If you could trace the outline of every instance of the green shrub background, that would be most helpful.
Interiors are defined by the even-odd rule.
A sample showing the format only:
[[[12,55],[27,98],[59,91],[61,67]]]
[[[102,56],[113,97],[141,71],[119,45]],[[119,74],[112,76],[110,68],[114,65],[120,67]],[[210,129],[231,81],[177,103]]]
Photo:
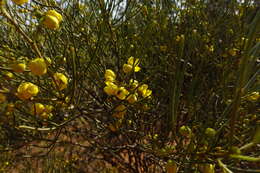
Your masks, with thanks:
[[[165,172],[174,173],[168,168],[176,164],[179,172],[191,172],[214,173],[202,171],[201,165],[211,164],[215,166],[215,172],[259,172],[260,151],[259,146],[260,120],[259,116],[260,84],[259,71],[260,37],[260,17],[259,2],[251,0],[240,2],[233,0],[188,0],[184,1],[162,0],[95,0],[59,0],[33,0],[20,6],[9,0],[3,4],[4,0],[0,0],[0,91],[6,98],[0,105],[0,172]],[[148,85],[152,92],[151,98],[138,99],[137,103],[131,104],[108,95],[102,90],[105,86],[104,74],[107,69],[111,69],[117,74],[117,80],[126,82],[132,78]],[[42,76],[35,76],[27,69],[21,73],[13,72],[11,65],[17,62],[28,64],[30,60],[40,56],[51,60],[47,73]],[[22,100],[16,96],[17,88],[21,82],[31,82],[40,88],[39,94],[32,99]],[[47,29],[42,22],[45,12],[53,8],[63,16],[63,20],[57,30]],[[54,106],[52,113],[47,119],[30,113],[30,106],[37,102]],[[56,71],[68,76],[68,87],[59,92],[53,84],[52,77]],[[125,74],[121,68],[131,56],[139,59],[141,71]],[[127,114],[121,119],[112,116],[116,106],[123,103],[127,108]],[[213,134],[204,134],[207,128],[213,129]],[[12,72],[12,78],[7,75]]]

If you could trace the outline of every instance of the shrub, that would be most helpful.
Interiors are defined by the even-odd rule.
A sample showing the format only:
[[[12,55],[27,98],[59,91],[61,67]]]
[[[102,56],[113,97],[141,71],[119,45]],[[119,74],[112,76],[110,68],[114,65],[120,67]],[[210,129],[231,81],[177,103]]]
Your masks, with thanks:
[[[211,173],[220,171],[225,172],[238,172],[253,171],[259,161],[259,122],[259,49],[260,12],[257,1],[249,0],[244,2],[219,0],[215,1],[197,0],[175,1],[166,0],[140,1],[101,0],[95,1],[8,1],[0,0],[0,43],[0,151],[3,155],[0,161],[0,170],[4,172],[12,170],[31,171],[35,169],[39,171],[86,172],[194,172]]]

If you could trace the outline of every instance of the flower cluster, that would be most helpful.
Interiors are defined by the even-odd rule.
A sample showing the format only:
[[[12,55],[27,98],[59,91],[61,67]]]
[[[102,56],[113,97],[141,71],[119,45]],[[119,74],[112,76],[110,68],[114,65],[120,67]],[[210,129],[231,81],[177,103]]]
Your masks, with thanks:
[[[38,115],[45,119],[52,116],[52,114],[51,113],[54,107],[51,105],[44,105],[40,103],[36,103],[32,105],[31,108],[31,114],[36,115]]]
[[[26,100],[30,99],[38,94],[39,90],[38,86],[29,82],[22,82],[18,87],[16,96],[22,100]],[[46,58],[47,62],[42,58],[35,58],[28,63],[28,67],[30,71],[33,75],[40,76],[41,76],[47,73],[48,67],[48,63],[49,65],[51,61]],[[68,83],[68,79],[64,74],[60,73],[56,72],[58,73],[54,73],[53,78],[53,85],[56,89],[60,91],[65,89],[66,88],[67,88]],[[11,67],[12,71],[17,73],[21,73],[25,71],[26,71],[26,64],[24,63],[13,63]],[[7,78],[10,79],[14,76],[9,71],[6,75]]]
[[[132,57],[130,57],[127,62],[128,63],[123,65],[123,70],[126,74],[127,73],[133,72],[131,71],[137,72],[141,70],[142,69],[138,66],[140,62],[139,63],[139,59]]]
[[[116,79],[117,77],[116,73],[112,70],[111,69],[107,69],[104,76],[105,78],[105,83],[104,92],[109,96],[113,97],[115,101],[116,100],[119,100],[121,104],[117,106],[114,110],[113,117],[117,118],[122,119],[126,113],[126,106],[124,104],[134,104],[135,103],[139,100],[147,98],[151,98],[152,92],[152,90],[148,89],[148,85],[146,84],[139,84],[138,80],[132,79],[130,79],[127,83],[126,79],[123,81],[119,81]],[[141,70],[142,69],[138,66],[140,62],[138,58],[130,57],[127,62],[128,63],[123,65],[123,72],[127,74],[127,75],[131,72],[137,72]],[[121,102],[124,101],[123,105]]]

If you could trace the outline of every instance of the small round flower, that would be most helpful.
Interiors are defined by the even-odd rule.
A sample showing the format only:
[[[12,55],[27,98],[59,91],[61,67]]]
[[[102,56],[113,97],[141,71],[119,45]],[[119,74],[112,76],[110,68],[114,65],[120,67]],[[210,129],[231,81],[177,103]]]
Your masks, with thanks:
[[[137,100],[137,95],[138,97],[137,93],[133,93],[135,94],[131,94],[127,97],[127,101],[131,104],[135,103]]]
[[[68,80],[66,76],[64,74],[60,73],[55,73],[53,77],[54,77],[55,87],[58,87],[58,91],[59,89],[60,91],[66,88],[67,88]]]
[[[54,10],[50,10],[46,12],[44,17],[43,19],[43,23],[47,28],[55,30],[59,28],[60,23],[62,20],[62,15]]]
[[[6,80],[10,80],[14,77],[13,73],[9,72],[6,72],[5,71],[4,76]]]
[[[32,105],[31,108],[31,113],[34,115],[38,115],[42,114],[45,110],[45,106],[43,104],[39,103],[36,103]]]
[[[12,66],[12,70],[15,72],[20,73],[25,71],[26,67],[27,66],[23,63],[16,63],[18,64],[13,64]]]
[[[35,58],[35,59],[30,61],[29,64],[29,68],[34,75],[44,75],[47,71],[47,66],[44,59],[40,58]]]
[[[6,101],[6,96],[4,94],[0,93],[0,103],[2,103]]]
[[[107,87],[106,85],[104,88],[104,92],[109,95],[111,96],[112,95],[116,95],[116,94],[118,91],[118,86],[115,84],[111,82],[106,82]]]
[[[129,64],[124,64],[123,67],[123,71],[124,73],[128,73],[132,72],[133,66]]]
[[[20,99],[25,100],[37,95],[39,91],[38,86],[35,85],[29,82],[23,82],[25,83],[21,83],[18,88],[17,91],[17,95]]]
[[[105,72],[105,77],[106,81],[114,82],[116,78],[116,74],[110,69],[107,69]]]
[[[28,2],[28,0],[11,0],[17,5],[22,5]]]
[[[138,90],[139,94],[144,95],[147,89],[148,89],[148,85],[146,84],[142,84],[139,88],[138,86]]]
[[[117,98],[121,100],[123,100],[129,95],[129,91],[123,87],[120,87],[117,92],[116,95]]]
[[[123,117],[124,119],[124,115],[125,115],[127,111],[126,106],[122,105],[120,105],[116,107],[114,111],[115,111],[112,116],[118,118],[122,119]]]
[[[45,17],[44,15],[43,23],[45,26],[46,27],[50,29],[51,29],[55,30],[59,28],[59,21],[57,17],[50,15],[46,15]]]
[[[63,19],[61,14],[54,10],[50,10],[46,12],[45,15],[48,15],[53,16],[57,18],[60,23]]]

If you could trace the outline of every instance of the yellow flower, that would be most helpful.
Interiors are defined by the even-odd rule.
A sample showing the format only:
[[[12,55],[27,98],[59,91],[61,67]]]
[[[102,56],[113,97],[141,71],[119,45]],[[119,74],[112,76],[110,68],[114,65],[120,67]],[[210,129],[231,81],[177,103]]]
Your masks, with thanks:
[[[116,74],[110,69],[107,69],[105,72],[105,77],[106,81],[114,82],[116,78]]]
[[[213,52],[214,50],[214,46],[212,45],[208,46],[208,45],[205,46],[206,48],[209,52]]]
[[[131,94],[127,97],[127,101],[131,104],[135,103],[137,100],[137,95],[138,97],[137,93],[133,93],[135,94]]]
[[[47,66],[51,65],[52,63],[52,61],[50,57],[46,57],[46,61],[45,61]]]
[[[47,66],[44,59],[40,58],[35,58],[35,59],[30,61],[29,66],[29,68],[34,75],[44,75],[47,71]]]
[[[145,98],[148,98],[146,97],[150,98],[152,97],[150,97],[152,93],[152,90],[147,89],[147,91],[146,89],[142,96]]]
[[[247,98],[247,100],[254,102],[258,100],[260,97],[260,96],[259,92],[252,92]]]
[[[10,80],[14,77],[13,73],[9,72],[5,72],[7,73],[4,73],[4,76],[6,80]]]
[[[127,63],[133,66],[138,66],[140,62],[138,58],[135,58],[131,56],[128,60]]]
[[[124,87],[120,87],[117,92],[116,95],[117,98],[121,100],[124,100],[126,97],[127,96],[129,95],[128,89],[127,91]]]
[[[53,16],[57,18],[60,23],[63,19],[61,14],[54,10],[50,10],[46,12],[45,15],[48,15]]]
[[[26,67],[27,66],[23,63],[16,63],[18,64],[13,64],[12,66],[12,70],[15,72],[20,73],[25,71]]]
[[[135,90],[138,86],[138,84],[139,84],[137,80],[131,79],[130,80],[129,84],[131,89],[131,90]]]
[[[234,48],[231,49],[227,52],[232,56],[236,56],[238,51],[238,49]]]
[[[130,57],[128,60],[127,64],[124,64],[123,67],[123,71],[126,73],[128,73],[132,71],[137,72],[141,70],[142,69],[138,66],[140,62],[138,58]]]
[[[34,115],[38,115],[42,114],[45,110],[45,106],[43,104],[39,103],[36,103],[32,105],[31,109],[31,113]]]
[[[118,86],[112,82],[106,82],[107,87],[106,85],[104,88],[104,92],[109,95],[116,95],[116,94],[118,91]]]
[[[138,89],[139,94],[143,96],[145,98],[151,96],[152,92],[152,91],[148,89],[148,85],[146,84],[142,84],[144,85],[141,85]]]
[[[44,17],[43,19],[43,23],[47,28],[55,30],[59,28],[60,23],[62,20],[62,15],[54,10],[50,10],[46,12]]]
[[[124,64],[123,67],[124,74],[125,73],[130,73],[132,71],[133,67],[133,66],[128,64]]]
[[[4,72],[4,76],[6,80],[11,80],[14,76],[14,74],[10,72],[6,72],[5,74]]]
[[[160,48],[160,49],[162,52],[166,52],[167,50],[167,46],[165,46],[161,45]]]
[[[66,88],[67,88],[68,80],[67,78],[64,74],[60,73],[55,73],[53,77],[54,77],[55,86],[58,87],[58,90],[62,90]]]
[[[21,5],[28,2],[28,0],[11,0],[17,5]]]
[[[112,116],[118,118],[122,119],[123,117],[124,119],[124,115],[125,115],[127,111],[126,106],[122,105],[120,105],[116,107],[115,110],[115,114],[114,112]]]
[[[45,111],[47,114],[51,113],[54,108],[52,105],[46,105],[45,107]]]
[[[148,85],[146,84],[142,84],[139,88],[138,86],[138,90],[141,95],[143,95],[143,93],[146,93],[144,92],[148,89]]]
[[[0,103],[2,103],[6,101],[6,96],[4,94],[0,93]]]
[[[39,91],[38,86],[35,85],[29,82],[23,82],[25,83],[21,83],[18,88],[17,91],[17,95],[20,99],[25,100],[37,95]]]
[[[47,28],[55,30],[59,28],[59,19],[58,21],[57,17],[51,15],[48,15],[44,16],[43,24],[47,27]]]

